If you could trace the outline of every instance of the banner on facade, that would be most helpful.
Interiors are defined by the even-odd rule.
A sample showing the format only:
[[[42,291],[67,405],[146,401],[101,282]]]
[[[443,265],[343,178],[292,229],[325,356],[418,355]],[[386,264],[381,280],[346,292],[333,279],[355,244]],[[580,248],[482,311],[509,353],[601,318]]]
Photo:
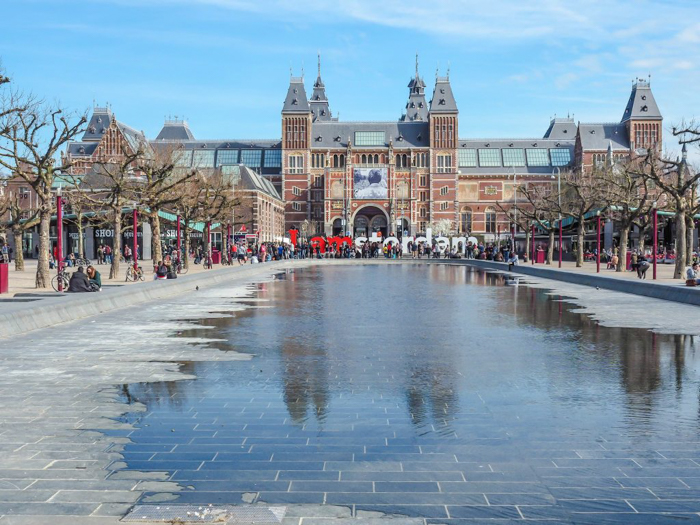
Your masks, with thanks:
[[[386,199],[388,196],[388,177],[386,168],[354,168],[353,182],[354,198],[359,199]]]

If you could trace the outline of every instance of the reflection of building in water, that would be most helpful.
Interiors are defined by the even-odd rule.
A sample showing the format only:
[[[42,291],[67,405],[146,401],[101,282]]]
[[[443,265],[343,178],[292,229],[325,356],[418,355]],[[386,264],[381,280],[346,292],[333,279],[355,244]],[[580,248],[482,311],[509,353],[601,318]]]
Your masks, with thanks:
[[[285,404],[293,421],[297,423],[304,423],[309,416],[308,412],[310,408],[313,410],[315,419],[320,422],[325,420],[329,400],[328,385],[327,359],[323,350],[318,347],[301,343],[293,335],[286,338],[283,343],[281,349],[283,372],[283,395]]]

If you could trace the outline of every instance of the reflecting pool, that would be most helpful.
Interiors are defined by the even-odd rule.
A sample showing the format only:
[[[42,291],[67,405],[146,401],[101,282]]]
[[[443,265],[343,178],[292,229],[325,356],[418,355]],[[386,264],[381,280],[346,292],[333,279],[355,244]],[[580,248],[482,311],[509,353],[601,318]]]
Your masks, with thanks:
[[[125,396],[146,403],[148,411],[128,416],[138,426],[123,454],[129,470],[166,471],[183,488],[173,496],[149,494],[145,498],[180,503],[255,503],[324,504],[350,507],[356,517],[372,512],[429,518],[429,524],[465,519],[549,519],[567,523],[662,523],[699,519],[700,506],[700,417],[697,341],[689,336],[661,336],[644,330],[602,327],[584,315],[573,313],[565,299],[522,285],[509,287],[501,277],[460,266],[379,265],[314,268],[290,273],[284,279],[260,285],[250,308],[229,318],[203,319],[184,335],[213,335],[225,339],[220,349],[254,354],[252,361],[183,363],[183,371],[197,376],[197,380],[124,385]]]

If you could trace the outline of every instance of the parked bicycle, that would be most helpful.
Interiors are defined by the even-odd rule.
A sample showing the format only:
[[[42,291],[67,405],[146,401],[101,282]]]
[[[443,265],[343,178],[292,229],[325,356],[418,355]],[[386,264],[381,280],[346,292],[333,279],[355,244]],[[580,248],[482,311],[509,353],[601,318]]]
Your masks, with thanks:
[[[188,270],[188,268],[184,266],[183,265],[181,260],[180,259],[176,259],[172,264],[173,264],[176,270],[177,274],[183,274],[181,275],[187,274]]]
[[[203,263],[203,268],[206,269],[212,269],[212,258],[210,252],[207,252],[204,258]]]
[[[144,282],[144,275],[143,270],[141,266],[139,266],[135,270],[133,265],[129,265],[126,272],[126,282],[135,281],[139,280]]]
[[[92,265],[91,260],[85,257],[79,257],[81,258],[76,258],[75,262],[75,266],[82,266],[86,267]]]
[[[51,283],[52,288],[56,291],[59,291],[59,282],[63,283],[60,290],[66,292],[69,286],[70,275],[64,267],[59,273],[52,278]]]

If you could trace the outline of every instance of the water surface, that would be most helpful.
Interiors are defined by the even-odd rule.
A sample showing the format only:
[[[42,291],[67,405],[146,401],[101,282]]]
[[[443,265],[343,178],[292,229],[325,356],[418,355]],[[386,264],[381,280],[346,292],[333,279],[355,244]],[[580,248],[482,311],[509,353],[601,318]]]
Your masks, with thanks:
[[[124,452],[129,469],[167,471],[183,488],[175,502],[196,504],[259,502],[349,506],[358,517],[368,511],[424,517],[440,522],[466,518],[515,520],[543,518],[580,523],[662,523],[673,516],[691,519],[700,511],[700,463],[697,342],[690,336],[660,336],[644,330],[602,327],[555,296],[524,286],[507,286],[501,276],[453,266],[381,265],[313,268],[288,274],[287,279],[259,285],[253,307],[230,318],[201,320],[227,342],[221,348],[254,354],[252,361],[183,364],[183,371],[197,376],[197,380],[127,385],[128,396],[147,404],[148,412],[130,417],[138,426]],[[201,336],[196,324],[186,335]]]

